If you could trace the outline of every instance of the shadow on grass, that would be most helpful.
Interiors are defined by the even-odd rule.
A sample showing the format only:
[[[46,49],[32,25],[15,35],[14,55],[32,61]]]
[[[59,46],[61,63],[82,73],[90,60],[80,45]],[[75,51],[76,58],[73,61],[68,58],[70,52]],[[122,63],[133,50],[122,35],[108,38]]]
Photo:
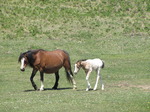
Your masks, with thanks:
[[[86,91],[86,89],[77,89],[77,91]],[[95,91],[93,89],[89,89],[89,91]],[[97,90],[96,89],[96,91],[97,91]]]
[[[48,88],[44,88],[43,92],[44,91],[55,90],[63,90],[74,89],[70,87],[66,87],[68,88],[60,88],[56,89]],[[37,90],[32,89],[28,90],[24,90],[23,92],[28,92],[37,91],[41,91],[39,89]]]

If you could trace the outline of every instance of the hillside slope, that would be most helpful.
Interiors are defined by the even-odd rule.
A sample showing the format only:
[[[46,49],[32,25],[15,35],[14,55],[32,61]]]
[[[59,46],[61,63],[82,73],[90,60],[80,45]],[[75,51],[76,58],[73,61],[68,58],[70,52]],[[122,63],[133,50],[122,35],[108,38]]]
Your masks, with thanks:
[[[79,38],[83,36],[86,37],[101,37],[113,35],[119,35],[148,37],[150,33],[150,20],[149,22],[150,16],[150,4],[149,0],[134,0],[130,1],[126,0],[122,1],[118,0],[64,0],[25,0],[26,1],[18,0],[1,0],[0,9],[0,19],[1,25],[0,30],[1,38],[13,38],[36,37],[46,37],[50,38],[73,37]]]

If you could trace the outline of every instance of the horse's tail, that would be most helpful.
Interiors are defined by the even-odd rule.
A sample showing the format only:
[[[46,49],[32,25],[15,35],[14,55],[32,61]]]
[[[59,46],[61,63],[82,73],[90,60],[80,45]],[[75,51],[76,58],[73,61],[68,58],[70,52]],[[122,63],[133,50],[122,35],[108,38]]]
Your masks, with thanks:
[[[73,75],[72,70],[70,73],[68,70],[64,70],[66,71],[66,77],[69,82],[73,84]]]
[[[105,64],[104,65],[104,61],[102,61],[102,67],[100,68],[104,68]]]
[[[69,82],[73,83],[73,73],[71,67],[71,63],[69,53],[63,50],[63,52],[67,55],[68,59],[67,63],[67,67],[65,67],[66,77]]]

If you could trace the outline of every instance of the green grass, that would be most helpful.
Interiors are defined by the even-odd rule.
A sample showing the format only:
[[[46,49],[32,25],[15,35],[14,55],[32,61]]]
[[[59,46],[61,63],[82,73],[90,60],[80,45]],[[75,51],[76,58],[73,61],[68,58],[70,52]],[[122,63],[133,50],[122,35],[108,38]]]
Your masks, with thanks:
[[[115,0],[69,0],[27,0],[23,1],[19,0],[7,0],[3,1],[1,0],[0,9],[0,64],[0,111],[3,112],[43,112],[58,112],[62,111],[81,112],[127,112],[150,112],[150,68],[149,70],[150,62],[150,24],[149,20],[150,15],[149,0],[134,0],[130,1],[124,0],[125,1]],[[105,89],[103,92],[98,85],[98,91],[93,91],[85,92],[86,87],[85,74],[82,69],[75,77],[78,89],[76,90],[72,90],[72,85],[67,82],[65,75],[64,69],[61,69],[60,73],[59,90],[53,90],[49,89],[53,86],[55,80],[53,75],[45,74],[45,87],[47,90],[41,92],[39,91],[34,91],[29,80],[32,69],[27,67],[25,72],[19,71],[20,65],[18,62],[18,57],[22,51],[24,52],[30,49],[38,49],[40,48],[48,50],[63,49],[69,52],[71,58],[72,68],[74,70],[74,64],[78,59],[91,58],[100,58],[105,61],[105,67],[102,71],[102,74],[105,85]],[[90,75],[90,80],[92,87],[94,87],[96,76],[95,71]],[[34,79],[39,88],[40,86],[39,73],[38,72]]]

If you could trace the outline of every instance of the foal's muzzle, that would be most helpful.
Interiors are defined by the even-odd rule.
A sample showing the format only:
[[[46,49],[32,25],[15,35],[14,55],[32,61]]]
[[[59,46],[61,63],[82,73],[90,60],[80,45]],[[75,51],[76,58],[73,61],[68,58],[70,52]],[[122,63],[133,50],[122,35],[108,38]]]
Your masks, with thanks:
[[[24,68],[19,70],[21,70],[23,72],[26,70]]]
[[[74,72],[75,76],[77,73],[78,72]]]

